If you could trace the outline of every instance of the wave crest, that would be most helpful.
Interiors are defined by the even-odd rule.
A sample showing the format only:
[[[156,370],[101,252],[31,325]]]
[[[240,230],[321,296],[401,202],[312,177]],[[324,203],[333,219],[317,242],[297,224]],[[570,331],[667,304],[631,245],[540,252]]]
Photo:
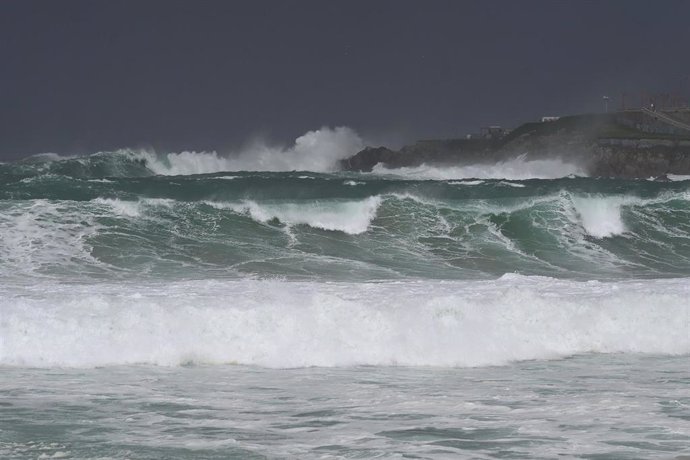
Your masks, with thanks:
[[[221,209],[230,209],[234,211],[248,214],[253,219],[259,222],[266,223],[277,219],[281,223],[289,225],[307,225],[311,227],[332,231],[340,231],[348,234],[355,235],[366,232],[376,215],[377,210],[381,202],[381,197],[373,196],[361,201],[318,201],[310,203],[258,203],[254,201],[246,201],[242,203],[229,203],[207,202],[211,206]]]

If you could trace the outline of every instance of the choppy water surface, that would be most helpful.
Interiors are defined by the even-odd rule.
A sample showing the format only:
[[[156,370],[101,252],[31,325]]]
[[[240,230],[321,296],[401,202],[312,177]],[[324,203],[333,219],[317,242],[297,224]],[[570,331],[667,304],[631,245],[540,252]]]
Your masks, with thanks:
[[[362,174],[332,172],[333,161],[361,144],[347,130],[306,134],[292,149],[230,158],[200,153],[165,154],[125,151],[70,158],[46,155],[0,166],[0,458],[132,458],[492,458],[671,458],[690,453],[690,181],[680,176],[670,183],[577,177],[578,167],[558,161],[525,161],[440,169],[427,167]],[[325,141],[330,154],[314,162],[310,157]],[[292,165],[311,166],[316,172],[282,171]]]
[[[602,459],[669,458],[690,453],[690,382],[686,358],[651,356],[590,355],[555,361],[533,361],[499,367],[477,368],[422,368],[392,367],[316,368],[284,370],[236,366],[166,368],[143,366],[79,370],[57,369],[33,370],[14,368],[4,370],[0,379],[0,455],[4,458],[128,458],[132,459],[311,458],[592,458]]]

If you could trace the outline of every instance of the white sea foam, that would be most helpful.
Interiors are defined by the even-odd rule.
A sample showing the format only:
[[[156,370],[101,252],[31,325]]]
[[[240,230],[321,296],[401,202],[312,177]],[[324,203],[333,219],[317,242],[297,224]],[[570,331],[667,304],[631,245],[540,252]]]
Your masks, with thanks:
[[[103,198],[97,198],[91,201],[98,205],[106,207],[116,215],[133,218],[141,216],[144,209],[157,206],[163,206],[169,208],[173,206],[177,201],[171,199],[149,198],[128,201],[126,200]]]
[[[92,256],[91,239],[108,226],[100,219],[117,217],[133,220],[139,219],[152,209],[169,208],[181,203],[170,199],[149,198],[129,201],[125,200],[105,198],[97,198],[87,202],[73,201],[38,200],[7,202],[0,206],[0,276],[51,274],[77,271],[86,274],[97,266],[104,268],[102,263]]]
[[[22,202],[7,203],[0,205],[0,260],[2,260],[2,274],[18,274],[39,273],[83,263],[88,265],[94,262],[88,249],[87,238],[96,233],[98,226],[91,215],[81,215],[78,202],[60,202],[48,200],[34,200]]]
[[[381,201],[380,197],[372,197],[359,201],[349,201],[337,202],[327,201],[307,203],[260,204],[255,202],[248,202],[242,206],[256,220],[264,222],[277,218],[282,222],[291,225],[297,225],[302,224],[327,230],[340,231],[351,234],[359,234],[365,232],[374,218]]]
[[[471,186],[484,184],[486,182],[483,180],[460,180],[458,181],[449,181],[448,184],[455,185],[462,185]]]
[[[236,363],[274,367],[381,365],[469,366],[500,365],[516,360],[551,359],[583,353],[647,353],[677,355],[690,353],[690,283],[685,279],[611,283],[558,281],[548,278],[529,278],[513,275],[496,281],[470,282],[311,283],[245,280],[229,281],[196,281],[150,284],[124,284],[12,286],[0,286],[0,364],[38,367],[69,366],[81,367],[141,363],[176,365],[188,363]]]
[[[501,181],[497,184],[500,185],[516,188],[524,188],[526,187],[525,184],[518,183],[506,181]]]
[[[75,156],[71,155],[61,155],[56,153],[50,152],[42,153],[32,155],[21,160],[24,162],[43,162],[60,161],[75,158]]]
[[[668,174],[668,178],[672,181],[686,181],[690,180],[690,175],[682,175]]]
[[[260,203],[249,200],[237,203],[206,202],[211,206],[221,209],[230,209],[236,212],[246,213],[253,219],[260,222],[268,222],[277,218],[281,223],[289,225],[305,225],[326,230],[339,231],[354,235],[366,232],[376,215],[377,210],[381,202],[381,197],[373,196],[366,199],[357,201],[318,201],[303,203],[264,202]]]
[[[568,196],[572,202],[578,219],[589,234],[597,238],[603,238],[623,234],[628,231],[622,216],[622,210],[626,207],[650,207],[662,205],[675,201],[690,201],[690,193],[686,191],[665,192],[653,198],[642,198],[630,195],[610,195],[606,196],[594,194],[580,195],[562,194]]]
[[[234,180],[241,177],[242,176],[235,176],[231,175],[229,176],[221,176],[215,177],[215,179],[228,180]]]
[[[626,227],[622,219],[621,212],[621,206],[628,204],[633,200],[626,197],[604,197],[590,196],[586,197],[576,196],[572,196],[572,201],[584,227],[588,234],[597,238],[603,238],[622,234],[626,231]]]
[[[117,215],[129,217],[137,217],[141,215],[141,206],[139,201],[128,201],[116,199],[97,198],[92,201],[95,203],[104,206],[108,208]]]
[[[157,175],[180,175],[201,174],[228,171],[281,171],[304,170],[322,172],[328,172],[337,170],[337,161],[355,154],[364,147],[364,141],[351,129],[346,127],[324,128],[308,132],[296,139],[294,145],[288,148],[272,147],[258,142],[240,152],[223,155],[213,152],[187,152],[160,154],[142,151],[137,154],[146,161],[147,167]]]
[[[426,165],[389,169],[384,167],[380,164],[374,167],[373,172],[377,174],[393,175],[416,179],[448,180],[457,179],[496,179],[521,180],[533,178],[550,179],[565,177],[571,175],[586,176],[585,170],[575,164],[565,162],[560,159],[528,160],[523,156],[497,163],[475,164],[460,166],[447,166],[439,167]]]

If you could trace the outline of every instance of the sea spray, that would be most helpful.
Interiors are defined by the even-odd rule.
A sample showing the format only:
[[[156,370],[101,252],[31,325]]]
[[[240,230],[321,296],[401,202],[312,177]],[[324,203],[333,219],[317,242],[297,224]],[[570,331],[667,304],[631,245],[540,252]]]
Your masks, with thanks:
[[[414,167],[387,168],[383,165],[376,165],[373,170],[375,174],[383,174],[414,179],[441,180],[474,179],[498,179],[519,180],[535,178],[550,179],[572,176],[587,176],[586,171],[580,166],[574,163],[569,163],[560,159],[527,160],[523,155],[515,158],[495,163],[483,163],[460,165],[422,165]]]
[[[588,234],[594,237],[599,238],[609,237],[615,235],[621,235],[627,230],[622,220],[621,211],[621,207],[626,201],[629,203],[636,201],[622,197],[573,197],[572,201],[582,225]]]
[[[170,176],[204,174],[232,171],[305,171],[332,172],[338,169],[338,161],[354,154],[364,147],[364,142],[355,131],[347,127],[324,128],[310,131],[297,138],[292,146],[286,147],[272,146],[258,140],[239,151],[221,152],[160,152],[144,149],[122,149],[110,152],[100,152],[84,156],[41,154],[10,164],[0,164],[0,177],[21,179],[49,174],[88,179],[111,177],[142,177],[156,175]]]
[[[319,130],[308,132],[296,139],[294,145],[288,148],[272,147],[258,141],[241,151],[222,156],[215,152],[189,152],[158,154],[148,153],[144,154],[148,168],[155,174],[170,175],[202,174],[227,171],[310,171],[327,172],[336,170],[338,160],[349,157],[364,147],[362,139],[352,130],[346,127],[339,127],[332,129],[323,127]]]

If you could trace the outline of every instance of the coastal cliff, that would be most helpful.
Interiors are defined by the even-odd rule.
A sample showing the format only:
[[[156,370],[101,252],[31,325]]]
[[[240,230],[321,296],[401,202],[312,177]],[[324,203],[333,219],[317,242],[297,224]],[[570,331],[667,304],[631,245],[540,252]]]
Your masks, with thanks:
[[[591,176],[634,178],[644,178],[662,176],[668,174],[690,174],[690,109],[681,109],[658,112],[642,109],[605,114],[583,115],[563,117],[549,121],[526,123],[510,132],[499,135],[490,134],[462,139],[424,140],[397,150],[381,147],[368,147],[349,158],[342,160],[340,165],[343,170],[371,171],[377,164],[389,169],[425,165],[460,165],[498,162],[520,157],[527,161],[551,158],[558,158],[565,162],[581,165]]]

